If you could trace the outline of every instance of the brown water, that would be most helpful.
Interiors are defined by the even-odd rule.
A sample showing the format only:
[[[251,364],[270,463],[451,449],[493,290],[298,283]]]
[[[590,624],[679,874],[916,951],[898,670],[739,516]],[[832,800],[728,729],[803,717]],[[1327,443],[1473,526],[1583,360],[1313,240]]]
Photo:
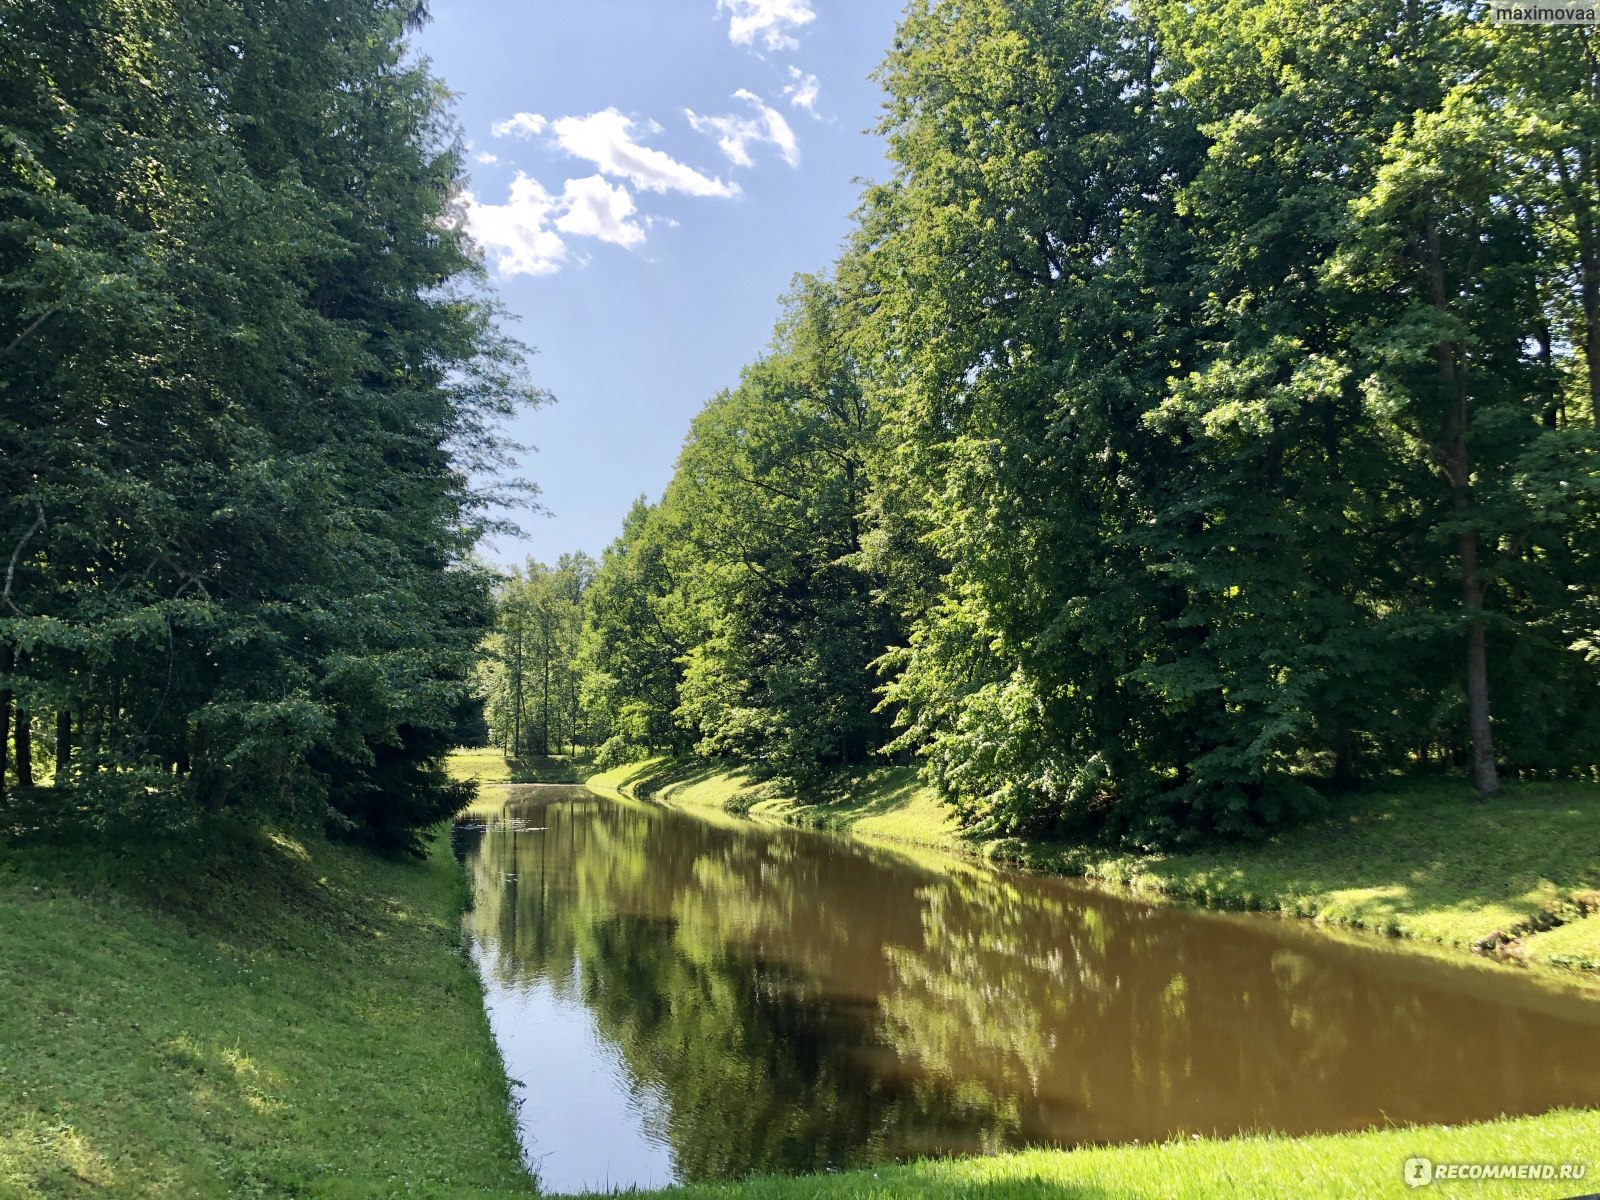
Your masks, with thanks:
[[[516,787],[507,822],[458,826],[455,843],[475,882],[476,906],[468,920],[494,1026],[516,1093],[525,1148],[547,1191],[847,1168],[921,1155],[1158,1139],[1186,1133],[1338,1131],[1385,1123],[1454,1122],[1600,1103],[1600,1000],[1555,992],[1533,980],[1340,941],[1269,918],[1192,912],[1045,878],[822,835],[599,799],[579,787]]]

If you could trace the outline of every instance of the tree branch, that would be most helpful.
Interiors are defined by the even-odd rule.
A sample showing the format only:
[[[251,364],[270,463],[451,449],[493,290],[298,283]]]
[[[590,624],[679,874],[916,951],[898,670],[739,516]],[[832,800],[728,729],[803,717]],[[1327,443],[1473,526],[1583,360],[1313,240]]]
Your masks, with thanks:
[[[36,497],[34,501],[37,514],[36,518],[21,538],[12,555],[6,572],[4,588],[0,593],[0,600],[14,613],[19,616],[23,615],[11,597],[15,571],[26,544],[46,523],[45,513],[41,503]]]

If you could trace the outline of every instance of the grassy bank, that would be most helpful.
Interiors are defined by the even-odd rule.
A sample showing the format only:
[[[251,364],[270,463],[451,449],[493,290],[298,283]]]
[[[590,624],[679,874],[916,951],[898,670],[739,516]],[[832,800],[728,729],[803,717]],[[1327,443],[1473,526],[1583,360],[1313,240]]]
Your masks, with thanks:
[[[488,1029],[474,972],[456,947],[464,884],[441,836],[428,862],[386,860],[358,850],[217,826],[183,840],[143,845],[34,844],[0,850],[0,1197],[507,1197],[531,1195],[507,1106],[507,1086]]]
[[[710,807],[793,823],[968,852],[1221,907],[1275,911],[1328,924],[1426,941],[1464,953],[1484,952],[1586,975],[1600,968],[1600,785],[1575,783],[1512,784],[1494,801],[1481,803],[1464,783],[1404,783],[1335,801],[1328,815],[1279,833],[1265,842],[1159,855],[1137,855],[1100,848],[1004,839],[977,841],[963,837],[935,797],[910,768],[867,770],[836,781],[831,799],[807,802],[735,769],[655,759],[591,776],[588,786],[690,807]]]
[[[929,1197],[941,1200],[1043,1200],[1047,1197],[1074,1197],[1083,1200],[1258,1200],[1346,1200],[1358,1197],[1509,1197],[1574,1195],[1593,1191],[1599,1166],[1594,1151],[1600,1140],[1600,1112],[1561,1112],[1539,1117],[1455,1127],[1427,1127],[1301,1138],[1261,1137],[1063,1151],[1037,1150],[993,1157],[935,1161],[851,1173],[672,1189],[646,1194],[659,1200],[717,1200],[734,1196],[751,1200],[897,1200],[901,1197]],[[1404,1162],[1415,1155],[1437,1162],[1491,1162],[1572,1164],[1584,1170],[1582,1182],[1470,1181],[1412,1189],[1403,1182]]]

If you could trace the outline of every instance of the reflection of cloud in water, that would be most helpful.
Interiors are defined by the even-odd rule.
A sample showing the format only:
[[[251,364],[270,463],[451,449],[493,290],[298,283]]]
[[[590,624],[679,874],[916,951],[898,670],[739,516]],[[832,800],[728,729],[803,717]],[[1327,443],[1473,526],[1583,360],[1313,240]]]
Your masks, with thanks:
[[[675,1179],[670,1144],[664,1133],[664,1098],[657,1089],[637,1089],[617,1045],[602,1035],[577,986],[562,986],[541,977],[510,986],[486,976],[485,1002],[493,1032],[511,1076],[522,1084],[512,1090],[526,1157],[545,1192],[604,1190],[617,1185],[662,1186]]]

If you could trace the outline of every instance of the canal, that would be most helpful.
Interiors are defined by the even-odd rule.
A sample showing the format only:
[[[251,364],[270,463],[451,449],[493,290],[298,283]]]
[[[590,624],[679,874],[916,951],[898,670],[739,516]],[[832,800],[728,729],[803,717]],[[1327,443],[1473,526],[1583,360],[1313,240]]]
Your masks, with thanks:
[[[577,786],[513,786],[503,820],[459,823],[454,840],[476,894],[467,929],[516,1101],[526,1155],[548,1192],[849,1168],[915,1157],[1271,1130],[1298,1133],[1420,1122],[1458,1122],[1600,1102],[1600,1003],[1512,974],[1398,952],[1378,942],[1344,941],[1270,918],[1198,912],[943,855],[597,797]]]

